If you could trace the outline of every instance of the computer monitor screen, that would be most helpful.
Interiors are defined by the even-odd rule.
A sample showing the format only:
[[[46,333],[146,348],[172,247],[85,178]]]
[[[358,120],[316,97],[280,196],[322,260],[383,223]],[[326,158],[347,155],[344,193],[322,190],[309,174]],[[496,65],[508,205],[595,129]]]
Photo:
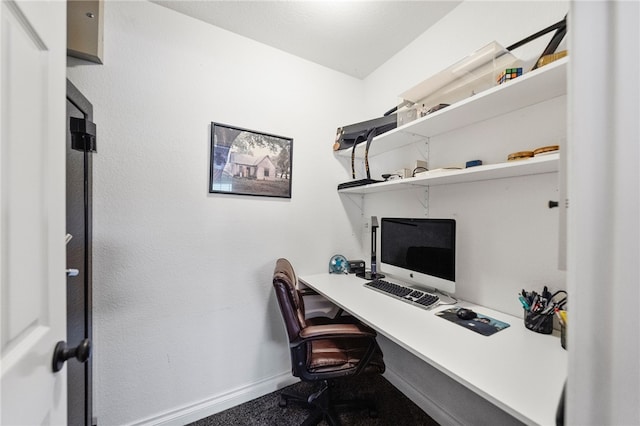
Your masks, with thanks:
[[[382,218],[381,223],[380,267],[382,273],[386,274],[403,282],[430,289],[438,289],[445,292],[451,293],[455,292],[456,234],[456,222],[452,219],[406,218]]]

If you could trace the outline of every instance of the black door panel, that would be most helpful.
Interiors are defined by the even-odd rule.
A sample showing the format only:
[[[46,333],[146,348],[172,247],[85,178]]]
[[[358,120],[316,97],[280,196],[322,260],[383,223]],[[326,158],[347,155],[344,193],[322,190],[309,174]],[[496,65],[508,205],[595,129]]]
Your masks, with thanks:
[[[70,127],[71,117],[92,120],[93,110],[87,99],[68,81],[67,86],[67,131],[66,154],[66,232],[72,236],[67,245],[67,269],[73,269],[78,271],[77,275],[67,273],[67,343],[71,346],[76,346],[85,339],[92,340],[92,153],[84,150],[73,149]],[[90,357],[84,364],[73,360],[66,363],[68,382],[68,424],[92,426],[92,361]]]

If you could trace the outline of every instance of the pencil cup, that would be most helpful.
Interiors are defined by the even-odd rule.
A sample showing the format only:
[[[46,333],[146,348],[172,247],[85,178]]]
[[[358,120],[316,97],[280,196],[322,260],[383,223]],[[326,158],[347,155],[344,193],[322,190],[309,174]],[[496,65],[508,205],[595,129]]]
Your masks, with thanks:
[[[525,310],[524,315],[524,323],[527,329],[540,333],[545,334],[551,334],[553,330],[553,314],[545,314],[537,313]]]
[[[561,334],[560,339],[562,348],[567,349],[567,326],[561,323]]]

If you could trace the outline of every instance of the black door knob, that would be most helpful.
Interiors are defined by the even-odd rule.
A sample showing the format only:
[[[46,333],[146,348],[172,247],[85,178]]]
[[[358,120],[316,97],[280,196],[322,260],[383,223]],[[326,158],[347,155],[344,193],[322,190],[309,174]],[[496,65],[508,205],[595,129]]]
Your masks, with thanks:
[[[79,362],[83,363],[87,361],[91,354],[91,343],[89,339],[83,339],[77,347],[73,348],[68,348],[66,342],[60,340],[56,345],[53,356],[52,367],[54,373],[59,371],[62,369],[64,362],[71,358],[76,358]]]

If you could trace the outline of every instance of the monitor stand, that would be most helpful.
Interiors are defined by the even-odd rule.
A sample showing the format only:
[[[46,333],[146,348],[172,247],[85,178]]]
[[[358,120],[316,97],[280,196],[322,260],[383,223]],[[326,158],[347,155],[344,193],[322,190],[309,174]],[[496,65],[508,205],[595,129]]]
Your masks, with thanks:
[[[371,219],[371,270],[367,272],[361,273],[356,274],[356,276],[369,280],[380,279],[386,277],[382,274],[377,272],[376,245],[377,247],[377,234],[378,222],[376,216],[372,216]]]
[[[355,274],[357,275],[355,276],[362,278],[366,280],[371,280],[384,278],[385,276],[384,274],[378,273],[373,273],[369,271],[365,271],[367,272]]]

